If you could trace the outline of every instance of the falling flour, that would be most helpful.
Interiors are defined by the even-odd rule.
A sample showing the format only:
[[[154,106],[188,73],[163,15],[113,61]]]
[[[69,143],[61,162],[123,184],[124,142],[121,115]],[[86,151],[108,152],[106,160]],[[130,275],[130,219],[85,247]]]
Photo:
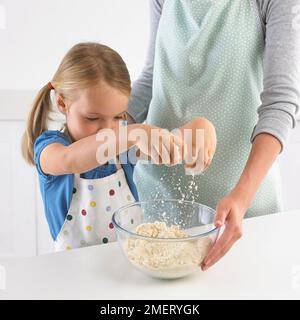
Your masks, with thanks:
[[[188,235],[178,226],[173,225],[168,227],[165,222],[159,222],[157,221],[153,223],[146,223],[138,225],[135,230],[138,235],[156,238],[161,238],[184,239],[181,241],[165,241],[157,239],[155,240],[146,240],[133,237],[129,237],[124,244],[124,251],[128,258],[135,266],[154,277],[163,278],[177,278],[188,274],[198,269],[200,264],[204,258],[211,244],[211,240],[208,238],[203,238],[192,240],[183,240],[190,235]]]

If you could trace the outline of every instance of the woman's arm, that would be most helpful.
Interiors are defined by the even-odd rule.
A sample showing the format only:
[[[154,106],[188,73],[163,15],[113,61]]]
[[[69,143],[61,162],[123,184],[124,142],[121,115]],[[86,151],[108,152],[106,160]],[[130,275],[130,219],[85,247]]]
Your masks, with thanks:
[[[224,232],[207,255],[202,265],[202,269],[206,270],[224,256],[232,246],[242,235],[242,222],[245,214],[262,182],[278,155],[283,149],[287,142],[290,131],[296,124],[295,116],[299,108],[300,62],[300,15],[299,0],[257,0],[261,5],[266,25],[264,65],[264,89],[261,96],[262,104],[258,109],[259,119],[251,137],[252,147],[246,166],[237,184],[227,196],[219,201],[216,210],[215,225],[220,226],[225,225]]]
[[[254,141],[248,160],[241,176],[237,184],[231,193],[236,196],[236,198],[241,200],[242,206],[247,209],[251,207],[251,204],[254,199],[255,195],[259,188],[262,182],[275,161],[281,150],[281,143],[274,136],[264,133],[257,135]]]
[[[251,152],[244,170],[235,188],[225,197],[219,201],[216,210],[217,211],[215,221],[216,226],[220,227],[224,225],[226,226],[223,233],[217,242],[213,247],[205,259],[202,265],[202,269],[205,270],[214,264],[226,254],[237,240],[241,238],[242,234],[242,221],[247,210],[250,206],[260,185],[280,152],[281,148],[281,144],[274,136],[267,134],[259,134],[254,140]]]
[[[283,149],[288,140],[291,129],[295,127],[296,123],[295,117],[299,107],[300,69],[300,0],[257,0],[261,11],[261,15],[265,24],[265,48],[263,64],[264,80],[264,88],[261,97],[262,104],[258,109],[259,120],[253,131],[251,139],[252,142],[259,133],[268,133],[276,137],[281,143]]]
[[[144,67],[141,74],[137,80],[133,84],[131,96],[128,107],[128,114],[130,115],[129,122],[133,122],[142,123],[146,119],[150,102],[152,98],[152,87],[153,71],[155,48],[156,36],[159,22],[162,10],[163,0],[150,0],[150,38],[147,55]]]

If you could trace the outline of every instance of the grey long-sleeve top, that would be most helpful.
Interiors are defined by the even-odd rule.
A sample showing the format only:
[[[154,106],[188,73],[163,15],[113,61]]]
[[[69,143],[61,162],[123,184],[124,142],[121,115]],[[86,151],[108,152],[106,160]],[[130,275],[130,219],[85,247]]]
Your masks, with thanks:
[[[265,47],[263,63],[264,75],[263,91],[261,94],[261,104],[258,108],[258,121],[253,131],[249,141],[253,142],[256,136],[261,133],[268,133],[276,137],[280,142],[283,149],[288,139],[290,132],[296,125],[296,117],[299,107],[300,81],[300,0],[252,0],[256,1],[261,17],[261,21],[265,36]],[[138,79],[133,83],[132,94],[129,104],[128,112],[134,118],[136,122],[142,122],[146,119],[152,95],[152,86],[155,44],[157,30],[163,6],[164,0],[150,0],[151,28],[150,41],[145,65]]]

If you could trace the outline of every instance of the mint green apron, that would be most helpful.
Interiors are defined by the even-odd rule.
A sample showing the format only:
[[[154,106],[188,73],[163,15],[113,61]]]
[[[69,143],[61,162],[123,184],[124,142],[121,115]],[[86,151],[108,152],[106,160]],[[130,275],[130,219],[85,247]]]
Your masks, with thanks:
[[[170,130],[181,126],[195,117],[200,116],[207,118],[215,125],[218,139],[217,149],[212,164],[204,174],[195,177],[196,187],[191,184],[191,176],[186,176],[182,165],[171,167],[143,164],[139,163],[136,167],[134,178],[137,185],[140,199],[144,200],[154,198],[182,198],[194,200],[215,208],[219,200],[230,192],[239,179],[251,150],[250,138],[254,127],[258,120],[257,109],[261,103],[260,94],[263,88],[263,70],[262,63],[264,47],[264,37],[259,14],[255,1],[251,0],[165,0],[157,35],[153,82],[153,96],[146,121],[147,123],[166,128]],[[251,207],[247,213],[247,217],[274,213],[282,210],[279,169],[276,161],[262,184]]]

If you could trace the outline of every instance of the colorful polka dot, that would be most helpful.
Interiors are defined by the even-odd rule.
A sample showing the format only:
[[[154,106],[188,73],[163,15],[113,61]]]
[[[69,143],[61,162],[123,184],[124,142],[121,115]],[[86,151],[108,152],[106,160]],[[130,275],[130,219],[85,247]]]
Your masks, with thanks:
[[[132,218],[131,220],[131,224],[134,224],[134,220]]]
[[[106,209],[106,211],[109,211],[107,212],[111,211],[111,207],[109,206],[107,206]]]
[[[92,191],[94,189],[93,185],[88,185],[88,190]]]
[[[108,243],[108,238],[104,237],[102,240],[103,243]]]
[[[88,225],[90,226],[86,226],[86,230],[88,231],[92,231],[92,226]]]
[[[114,228],[114,226],[112,222],[109,224],[109,228],[112,229]]]
[[[131,201],[131,196],[129,195],[127,195],[127,200],[130,201]]]
[[[82,215],[85,216],[87,215],[87,211],[84,209],[82,209],[81,212]]]
[[[68,214],[70,215],[66,215],[68,216],[66,217],[68,221],[71,221],[73,219],[72,215]]]
[[[109,195],[112,196],[116,193],[115,192],[114,189],[110,189],[112,190],[109,190]]]
[[[120,188],[121,186],[121,182],[119,180],[118,184]]]
[[[95,207],[96,206],[96,202],[95,201],[91,201],[90,204],[91,207]]]
[[[81,240],[80,243],[81,246],[85,246],[87,244],[85,240]]]
[[[72,248],[72,247],[68,245],[67,247],[66,245],[66,250],[71,250]]]
[[[66,230],[64,230],[63,234],[66,236],[70,235],[68,234],[70,233]]]
[[[73,194],[74,194],[78,191],[77,190],[74,186],[73,190]]]

